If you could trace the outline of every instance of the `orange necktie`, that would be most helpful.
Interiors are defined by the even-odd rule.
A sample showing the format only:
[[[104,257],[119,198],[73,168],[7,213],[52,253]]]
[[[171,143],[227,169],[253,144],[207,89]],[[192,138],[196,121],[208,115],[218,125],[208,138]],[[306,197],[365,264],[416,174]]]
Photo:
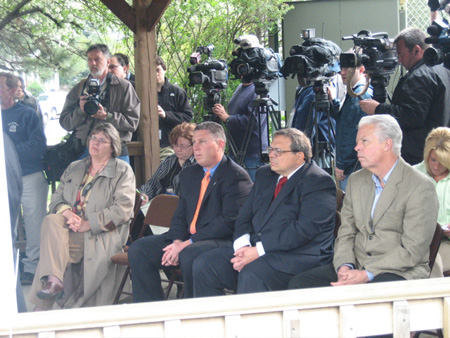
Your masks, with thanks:
[[[190,227],[190,233],[195,235],[196,231],[196,223],[197,221],[200,208],[203,199],[207,188],[210,181],[210,171],[207,171],[204,177],[201,182],[201,186],[199,196],[195,213],[192,221]]]

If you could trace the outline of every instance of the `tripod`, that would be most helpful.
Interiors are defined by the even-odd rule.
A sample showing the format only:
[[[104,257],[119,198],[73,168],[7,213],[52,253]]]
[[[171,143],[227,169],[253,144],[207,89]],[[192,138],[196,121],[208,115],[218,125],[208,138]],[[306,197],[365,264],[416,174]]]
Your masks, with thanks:
[[[264,148],[265,144],[270,142],[269,131],[269,120],[273,121],[274,128],[279,129],[281,125],[281,117],[274,109],[274,104],[277,105],[268,95],[268,86],[270,83],[254,80],[255,90],[257,97],[252,103],[252,109],[240,149],[231,135],[229,128],[227,128],[228,136],[228,142],[230,153],[238,164],[242,166],[243,165],[254,128],[256,122],[258,126],[259,145],[260,161],[262,163],[268,163],[269,160],[268,155]],[[246,169],[255,169],[254,167]]]
[[[335,127],[331,115],[331,111],[333,107],[331,102],[328,98],[327,83],[322,80],[320,81],[315,81],[313,85],[313,91],[315,94],[314,100],[309,112],[306,124],[305,133],[311,140],[313,148],[313,160],[323,169],[332,175],[333,171],[333,164],[335,156],[333,147],[330,141],[335,140]],[[326,130],[320,128],[319,117],[323,117],[322,113],[325,114],[326,124]],[[321,141],[320,134],[324,137]]]

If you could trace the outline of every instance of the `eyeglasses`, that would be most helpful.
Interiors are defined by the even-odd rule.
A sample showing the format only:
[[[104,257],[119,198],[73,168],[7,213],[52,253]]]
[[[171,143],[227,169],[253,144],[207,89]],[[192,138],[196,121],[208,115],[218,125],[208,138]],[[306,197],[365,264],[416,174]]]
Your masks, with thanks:
[[[193,146],[191,145],[186,146],[182,145],[175,145],[177,144],[173,145],[173,148],[178,148],[184,150],[188,149],[189,148]]]
[[[114,69],[119,67],[119,65],[112,65],[112,64],[107,67],[110,69]]]
[[[268,154],[269,154],[273,151],[275,157],[279,157],[280,156],[284,153],[291,152],[295,152],[291,150],[283,150],[279,148],[275,148],[269,147],[267,149]]]
[[[110,143],[109,141],[102,138],[97,139],[95,136],[91,136],[90,139],[91,142],[102,144],[106,144]]]

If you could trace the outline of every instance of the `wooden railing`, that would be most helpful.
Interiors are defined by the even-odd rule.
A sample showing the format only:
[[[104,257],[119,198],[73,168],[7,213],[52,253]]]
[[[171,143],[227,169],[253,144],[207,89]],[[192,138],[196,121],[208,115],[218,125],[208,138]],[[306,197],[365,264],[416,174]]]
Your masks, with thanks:
[[[399,338],[409,338],[410,331],[443,328],[445,338],[450,336],[449,325],[450,279],[437,279],[370,284],[351,286],[285,291],[184,300],[175,300],[160,302],[123,305],[20,314],[11,322],[0,322],[0,337],[16,336],[45,337],[190,337],[353,337],[392,333]]]

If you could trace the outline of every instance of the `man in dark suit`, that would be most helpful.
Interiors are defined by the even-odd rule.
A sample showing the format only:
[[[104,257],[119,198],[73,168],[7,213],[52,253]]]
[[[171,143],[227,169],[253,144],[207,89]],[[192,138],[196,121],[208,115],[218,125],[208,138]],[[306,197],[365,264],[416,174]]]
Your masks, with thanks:
[[[261,292],[286,289],[291,277],[300,272],[331,262],[333,251],[333,231],[335,223],[336,188],[331,177],[311,160],[312,153],[309,139],[299,130],[292,128],[276,131],[270,148],[268,148],[271,165],[262,167],[257,171],[255,184],[239,214],[234,235],[234,243],[205,253],[196,259],[193,266],[194,282],[194,296],[198,297],[224,294],[223,289],[235,290],[239,293]]]
[[[193,145],[194,155],[198,164],[185,169],[180,175],[180,200],[169,231],[163,235],[145,237],[133,243],[130,247],[128,255],[132,273],[133,297],[135,302],[155,301],[164,299],[159,270],[164,267],[180,265],[184,283],[184,298],[192,297],[192,265],[197,256],[205,252],[230,243],[232,236],[237,215],[246,197],[250,191],[252,184],[246,171],[224,155],[226,139],[222,126],[213,122],[204,122],[196,127],[193,138]]]

